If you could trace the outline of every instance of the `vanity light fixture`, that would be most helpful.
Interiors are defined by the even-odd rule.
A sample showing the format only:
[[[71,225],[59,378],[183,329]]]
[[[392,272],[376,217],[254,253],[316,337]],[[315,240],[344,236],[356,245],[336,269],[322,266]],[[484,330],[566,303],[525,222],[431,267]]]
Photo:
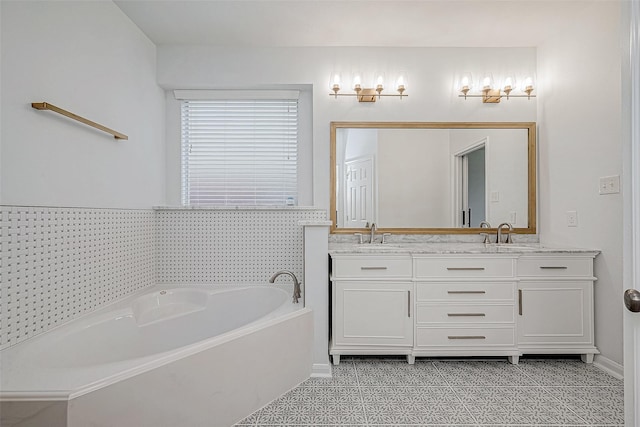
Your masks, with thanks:
[[[397,94],[390,94],[382,93],[385,88],[385,77],[384,73],[376,73],[373,81],[371,87],[364,87],[362,73],[354,73],[351,82],[351,89],[354,93],[339,93],[343,88],[342,78],[339,73],[332,73],[330,80],[330,89],[333,93],[328,94],[337,98],[340,96],[356,96],[359,102],[374,102],[382,97],[400,97],[409,96],[405,92],[408,85],[408,79],[406,73],[399,74],[394,85]]]
[[[465,101],[469,97],[481,97],[483,103],[499,103],[503,97],[508,100],[513,97],[525,97],[529,99],[537,96],[532,94],[534,87],[533,78],[529,76],[522,79],[520,89],[522,94],[513,93],[517,86],[515,76],[511,74],[506,75],[503,79],[503,85],[496,85],[491,73],[485,73],[479,81],[480,93],[469,93],[473,88],[473,79],[470,73],[466,72],[461,75],[456,86],[457,91],[462,93],[458,97],[464,97]]]

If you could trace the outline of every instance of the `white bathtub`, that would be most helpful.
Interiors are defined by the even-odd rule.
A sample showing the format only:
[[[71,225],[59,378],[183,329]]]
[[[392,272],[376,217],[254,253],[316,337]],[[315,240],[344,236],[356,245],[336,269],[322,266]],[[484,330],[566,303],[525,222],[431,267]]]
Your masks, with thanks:
[[[60,426],[228,426],[241,419],[309,377],[311,371],[312,327],[311,311],[291,302],[291,293],[271,284],[252,287],[153,287],[53,330],[0,352],[0,399],[1,426],[40,425],[49,427]]]

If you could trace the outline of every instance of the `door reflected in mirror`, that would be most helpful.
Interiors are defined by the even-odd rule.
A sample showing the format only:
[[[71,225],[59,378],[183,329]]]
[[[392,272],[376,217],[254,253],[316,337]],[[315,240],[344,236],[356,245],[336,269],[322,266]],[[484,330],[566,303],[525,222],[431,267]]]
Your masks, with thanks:
[[[332,208],[333,232],[348,232],[369,227],[374,222],[381,229],[398,233],[472,233],[485,221],[496,227],[503,222],[511,223],[520,233],[535,233],[535,123],[344,123],[334,122],[331,129],[332,155]]]
[[[462,227],[479,227],[482,222],[491,222],[487,216],[486,201],[486,143],[484,140],[481,145],[474,147],[463,153],[456,154],[454,160],[459,163],[459,172],[460,176],[455,177],[460,184],[460,188],[456,189],[461,196],[460,203],[462,208],[460,222]]]

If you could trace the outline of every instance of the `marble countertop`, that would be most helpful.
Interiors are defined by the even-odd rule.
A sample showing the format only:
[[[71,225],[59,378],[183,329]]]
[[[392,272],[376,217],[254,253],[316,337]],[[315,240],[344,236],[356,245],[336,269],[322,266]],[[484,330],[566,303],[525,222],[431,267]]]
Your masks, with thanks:
[[[565,253],[593,253],[597,254],[601,251],[595,249],[543,246],[538,243],[516,244],[501,244],[503,245],[490,244],[486,245],[481,243],[400,243],[370,244],[366,243],[362,244],[352,243],[329,243],[329,254],[348,254],[352,253],[359,254],[494,254],[498,253],[509,254]]]

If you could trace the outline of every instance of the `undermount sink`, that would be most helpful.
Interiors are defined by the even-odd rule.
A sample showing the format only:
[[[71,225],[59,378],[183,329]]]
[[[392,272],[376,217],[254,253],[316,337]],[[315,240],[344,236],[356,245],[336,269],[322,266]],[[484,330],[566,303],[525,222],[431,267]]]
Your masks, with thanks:
[[[486,246],[489,248],[493,248],[499,251],[535,251],[541,247],[538,245],[527,245],[507,244],[491,244]]]
[[[381,251],[393,249],[399,249],[402,247],[397,245],[384,243],[385,244],[377,243],[372,244],[366,243],[361,244],[357,244],[353,246],[359,251]]]

